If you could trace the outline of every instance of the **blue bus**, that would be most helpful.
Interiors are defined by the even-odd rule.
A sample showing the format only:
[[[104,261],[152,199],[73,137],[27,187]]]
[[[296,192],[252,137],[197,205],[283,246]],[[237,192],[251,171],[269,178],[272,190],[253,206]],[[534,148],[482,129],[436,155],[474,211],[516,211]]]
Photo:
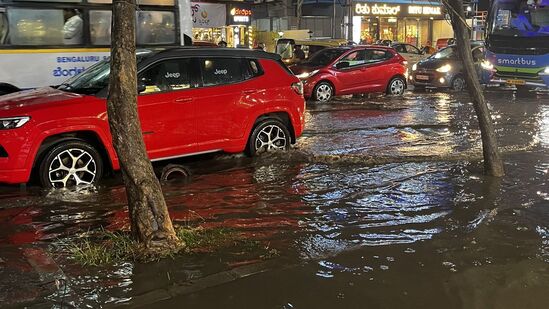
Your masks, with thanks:
[[[549,0],[491,0],[489,13],[487,21],[486,46],[487,51],[486,60],[483,64],[484,72],[484,81],[491,84],[515,86],[519,89],[532,89],[549,91]]]

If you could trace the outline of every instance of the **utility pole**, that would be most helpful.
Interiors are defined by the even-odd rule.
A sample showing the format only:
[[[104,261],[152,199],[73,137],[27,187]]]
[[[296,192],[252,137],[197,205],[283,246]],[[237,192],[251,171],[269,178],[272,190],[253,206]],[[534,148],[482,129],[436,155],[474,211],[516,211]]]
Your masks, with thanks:
[[[336,0],[333,0],[333,9],[332,26],[332,38],[336,38]]]

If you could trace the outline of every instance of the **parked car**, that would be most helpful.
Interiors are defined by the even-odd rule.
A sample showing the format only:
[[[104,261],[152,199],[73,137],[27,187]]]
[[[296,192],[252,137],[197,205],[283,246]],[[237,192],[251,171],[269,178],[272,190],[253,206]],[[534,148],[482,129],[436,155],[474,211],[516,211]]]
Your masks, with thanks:
[[[441,49],[455,44],[455,39],[453,38],[438,38],[436,42],[436,49],[439,50]]]
[[[402,43],[397,43],[392,45],[391,45],[397,52],[405,58],[408,63],[409,68],[410,67],[414,64],[427,57],[428,55],[425,54],[419,49],[417,47],[410,44]]]
[[[415,89],[436,88],[449,88],[455,91],[462,91],[467,86],[463,74],[463,64],[458,54],[456,45],[452,45],[439,51],[428,58],[412,66],[412,70],[409,79],[410,84],[414,85]],[[481,72],[481,64],[484,58],[485,51],[483,45],[471,44],[473,59],[480,75]]]
[[[220,151],[232,153],[245,151],[252,156],[265,151],[287,149],[303,132],[305,103],[302,93],[302,83],[284,66],[279,56],[260,51],[219,48],[194,48],[190,47],[138,53],[138,107],[143,135],[149,158],[154,161],[197,154]],[[103,60],[56,88],[49,87],[0,96],[0,183],[26,183],[34,172],[44,187],[57,187],[96,183],[107,169],[119,170],[119,162],[113,148],[107,119],[106,100],[109,71],[109,62]]]
[[[333,47],[337,47],[350,44],[349,42],[343,39],[333,39],[301,40],[282,38],[277,40],[275,49],[277,54],[281,55],[283,62],[289,65],[296,64],[307,60],[317,52],[326,48]]]
[[[383,92],[393,95],[402,95],[406,88],[406,80],[405,76],[406,70],[405,59],[392,48],[384,46],[358,46],[354,47],[346,47],[330,48],[319,51],[309,61],[289,67],[304,83],[304,94],[306,98],[311,98],[317,101],[324,102],[330,101],[333,96],[374,92]]]

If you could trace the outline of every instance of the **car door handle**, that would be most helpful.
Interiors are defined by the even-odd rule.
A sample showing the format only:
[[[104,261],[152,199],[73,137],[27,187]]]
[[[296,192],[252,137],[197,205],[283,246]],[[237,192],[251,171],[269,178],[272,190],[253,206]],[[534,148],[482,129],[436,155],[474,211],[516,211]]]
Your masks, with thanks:
[[[190,98],[179,98],[175,99],[175,102],[180,103],[185,103],[190,102],[194,99]]]
[[[255,93],[258,91],[255,89],[248,89],[250,90],[245,90],[244,89],[243,94],[247,94],[246,95]]]

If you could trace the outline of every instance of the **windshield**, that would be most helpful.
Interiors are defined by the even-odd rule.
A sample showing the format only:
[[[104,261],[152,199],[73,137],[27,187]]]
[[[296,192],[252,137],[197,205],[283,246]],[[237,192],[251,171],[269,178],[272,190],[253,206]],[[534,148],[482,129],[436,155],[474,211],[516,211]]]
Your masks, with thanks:
[[[455,59],[457,58],[457,54],[454,49],[454,47],[449,47],[442,49],[429,57],[429,58],[436,59]]]
[[[292,41],[288,40],[279,40],[281,41],[277,42],[276,49],[276,53],[280,55],[284,59],[289,59],[293,57],[293,46]]]
[[[489,34],[511,37],[545,37],[549,36],[549,0],[495,0],[492,5],[489,23]]]
[[[110,69],[110,62],[107,60],[103,60],[93,65],[83,72],[69,79],[59,86],[58,89],[73,92],[87,94],[91,94],[95,93],[104,88],[108,86]]]
[[[324,49],[314,54],[305,64],[312,66],[324,66],[329,64],[339,57],[348,50],[346,49],[338,48],[335,48],[331,49]]]
[[[110,63],[108,59],[107,60],[103,60],[91,66],[83,72],[70,78],[56,88],[58,89],[71,92],[85,94],[95,94],[109,85]],[[144,58],[150,54],[150,52],[140,52],[137,56],[137,63],[140,63]]]

